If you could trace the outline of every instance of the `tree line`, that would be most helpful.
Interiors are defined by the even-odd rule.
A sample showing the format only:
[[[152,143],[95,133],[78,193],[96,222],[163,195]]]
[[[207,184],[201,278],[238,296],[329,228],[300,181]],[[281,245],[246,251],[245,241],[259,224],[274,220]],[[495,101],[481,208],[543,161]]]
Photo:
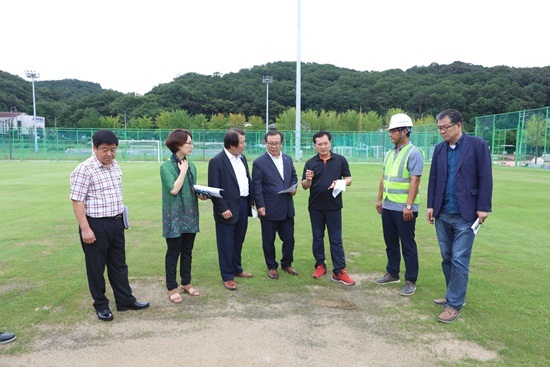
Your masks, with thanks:
[[[550,67],[518,68],[504,66],[486,67],[458,62],[447,65],[416,66],[406,70],[394,69],[379,72],[357,71],[325,64],[302,63],[301,123],[304,130],[374,131],[386,126],[390,115],[396,112],[404,112],[412,116],[416,124],[433,123],[436,114],[445,108],[456,108],[463,113],[466,130],[473,131],[476,116],[481,116],[542,107],[550,105]],[[296,63],[292,62],[274,62],[226,74],[205,75],[189,73],[176,77],[172,82],[158,85],[144,95],[103,89],[99,84],[71,79],[35,82],[37,114],[46,118],[46,125],[69,128],[120,127],[144,129],[169,129],[180,127],[191,129],[224,129],[233,126],[258,130],[265,129],[266,103],[266,86],[262,81],[262,76],[271,75],[274,81],[269,85],[269,122],[281,130],[295,130]],[[17,111],[32,114],[32,97],[31,82],[0,70],[0,111]]]

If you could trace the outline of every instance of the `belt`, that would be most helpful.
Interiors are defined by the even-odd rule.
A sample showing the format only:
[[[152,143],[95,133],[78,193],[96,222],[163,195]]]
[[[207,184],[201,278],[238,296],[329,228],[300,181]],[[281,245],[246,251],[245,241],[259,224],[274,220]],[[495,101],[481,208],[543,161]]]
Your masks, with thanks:
[[[115,215],[117,216],[107,217],[91,217],[89,218],[96,219],[100,219],[113,220],[117,220],[122,218],[123,216],[122,212],[121,214]]]

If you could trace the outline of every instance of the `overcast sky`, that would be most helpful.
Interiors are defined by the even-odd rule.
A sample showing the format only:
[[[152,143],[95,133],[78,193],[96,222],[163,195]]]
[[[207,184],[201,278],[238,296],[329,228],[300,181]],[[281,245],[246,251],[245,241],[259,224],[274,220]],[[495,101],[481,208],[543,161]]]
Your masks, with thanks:
[[[2,20],[0,70],[24,77],[24,70],[32,69],[40,74],[40,80],[76,79],[99,83],[102,87],[124,92],[146,93],[158,84],[170,82],[177,76],[190,72],[204,74],[236,72],[242,69],[277,61],[297,61],[298,0],[167,0],[147,1],[107,0],[84,1],[52,0],[12,0],[3,2],[0,15]],[[413,66],[426,66],[434,62],[444,64],[460,61],[485,66],[539,67],[550,65],[550,56],[547,45],[549,36],[548,4],[541,0],[525,0],[508,4],[498,1],[468,0],[448,2],[439,0],[395,1],[341,0],[301,0],[301,61],[333,65],[361,71],[381,71],[394,68],[405,70]]]

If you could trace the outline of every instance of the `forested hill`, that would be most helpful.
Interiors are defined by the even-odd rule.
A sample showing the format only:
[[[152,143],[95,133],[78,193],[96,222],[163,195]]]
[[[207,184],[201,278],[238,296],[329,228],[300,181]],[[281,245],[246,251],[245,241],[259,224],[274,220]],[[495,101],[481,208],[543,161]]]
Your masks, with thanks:
[[[324,64],[304,63],[302,67],[302,110],[343,112],[352,111],[374,112],[384,117],[390,109],[401,109],[416,119],[435,114],[446,108],[457,108],[469,123],[477,116],[550,106],[550,66],[541,68],[486,67],[459,62],[448,65],[433,64],[423,67],[413,67],[405,71],[396,69],[379,72],[362,72]],[[91,127],[101,118],[130,119],[134,121],[148,117],[151,127],[162,113],[183,110],[190,116],[203,115],[203,120],[208,122],[215,115],[241,114],[250,120],[265,118],[266,86],[262,81],[262,75],[272,75],[273,81],[269,86],[269,115],[271,123],[295,105],[296,67],[295,62],[274,62],[233,73],[208,75],[189,73],[175,78],[172,82],[159,85],[143,96],[102,89],[99,84],[74,80],[36,81],[37,114],[46,117],[47,126],[70,127]],[[9,111],[15,107],[18,111],[32,113],[32,98],[31,83],[19,77],[0,71],[0,111]]]

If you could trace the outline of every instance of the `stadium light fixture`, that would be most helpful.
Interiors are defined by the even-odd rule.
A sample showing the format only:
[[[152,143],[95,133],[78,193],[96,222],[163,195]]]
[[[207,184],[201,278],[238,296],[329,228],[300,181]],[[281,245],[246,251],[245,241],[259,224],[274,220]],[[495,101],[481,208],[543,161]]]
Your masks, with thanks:
[[[31,78],[32,84],[33,106],[33,114],[34,132],[35,148],[35,152],[38,152],[38,139],[37,132],[36,111],[35,89],[35,79],[38,79],[41,75],[35,71],[31,70],[25,70],[25,73],[28,78]]]

